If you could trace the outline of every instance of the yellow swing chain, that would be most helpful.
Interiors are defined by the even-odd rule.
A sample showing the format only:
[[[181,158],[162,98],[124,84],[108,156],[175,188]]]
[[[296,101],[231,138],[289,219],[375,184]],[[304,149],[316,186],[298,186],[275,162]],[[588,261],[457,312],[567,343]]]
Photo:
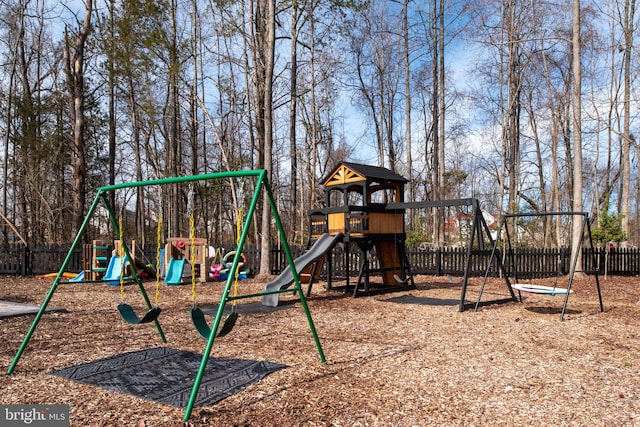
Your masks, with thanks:
[[[195,241],[195,222],[193,209],[190,214],[190,253],[191,275],[192,297],[192,301],[195,307],[196,302],[197,292],[196,288],[195,271],[195,267],[194,263],[195,259],[195,249],[194,245]]]
[[[116,251],[116,255],[119,255],[121,258],[121,265],[119,282],[120,288],[120,293],[121,301],[125,301],[124,278],[124,273],[125,259],[122,248],[123,242],[123,222],[122,217],[119,217],[118,227],[119,227],[118,233],[120,244],[120,252]]]
[[[157,308],[159,301],[160,290],[161,262],[161,251],[162,233],[163,219],[160,215],[158,219],[157,236],[157,240],[156,263],[155,267],[156,273],[155,302]]]
[[[238,208],[237,229],[237,236],[236,243],[237,247],[236,250],[240,250],[239,245],[241,237],[242,227],[242,208]],[[239,275],[239,267],[237,266],[235,273],[234,286],[233,297],[237,297],[238,293]],[[237,299],[234,299],[232,305],[234,309],[237,303]],[[239,256],[243,255],[240,252]]]

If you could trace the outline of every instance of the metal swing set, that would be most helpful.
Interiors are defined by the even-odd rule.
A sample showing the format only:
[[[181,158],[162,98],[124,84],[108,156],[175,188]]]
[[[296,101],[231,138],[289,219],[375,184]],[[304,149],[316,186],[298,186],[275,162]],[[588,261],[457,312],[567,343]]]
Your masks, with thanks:
[[[194,305],[191,314],[194,325],[198,333],[207,339],[198,372],[195,376],[191,393],[182,420],[187,421],[191,415],[215,339],[229,332],[237,320],[236,300],[293,291],[290,289],[273,290],[254,294],[237,295],[237,280],[233,293],[231,291],[241,259],[242,251],[258,201],[262,192],[268,200],[281,243],[294,281],[293,292],[297,293],[306,316],[321,363],[325,363],[326,359],[308,307],[291,251],[282,225],[266,170],[249,170],[247,171],[232,171],[118,184],[99,188],[84,220],[49,290],[7,371],[7,375],[12,374],[50,302],[59,284],[63,283],[63,273],[70,262],[75,251],[79,246],[98,205],[103,204],[117,235],[122,236],[122,225],[116,218],[108,197],[109,193],[123,189],[138,187],[158,186],[209,180],[244,178],[255,178],[255,186],[252,199],[241,231],[238,238],[238,245],[212,325],[210,326],[201,310],[195,306],[195,296],[192,296]],[[121,240],[124,254],[122,263],[128,259],[131,267],[131,279],[137,284],[141,296],[148,310],[142,317],[138,316],[132,306],[124,302],[123,289],[123,281],[124,271],[121,272],[121,302],[117,310],[126,322],[133,324],[154,323],[163,344],[167,342],[159,321],[161,310],[158,305],[159,285],[159,277],[156,272],[156,293],[155,304],[152,303],[139,276],[127,245]],[[224,308],[229,301],[234,305],[231,315],[223,322]],[[195,294],[195,286],[192,280],[192,294]],[[156,271],[158,271],[159,258],[156,259]]]
[[[564,320],[567,304],[570,296],[573,292],[572,287],[578,267],[579,256],[586,240],[591,250],[590,253],[593,258],[593,265],[597,265],[588,212],[544,212],[542,213],[525,213],[504,215],[498,229],[497,238],[493,243],[490,258],[477,299],[475,310],[479,307],[488,277],[491,272],[495,267],[495,262],[512,296],[514,295],[513,289],[518,290],[518,300],[522,302],[522,292],[550,296],[565,295],[561,311],[560,320]],[[523,281],[523,274],[519,275],[518,262],[512,239],[512,234],[509,229],[509,223],[524,218],[540,218],[543,217],[568,217],[573,221],[580,221],[581,237],[577,243],[575,251],[571,256],[566,287],[558,286],[558,279],[560,275],[560,261],[556,267],[556,276],[553,286],[539,285]],[[598,273],[597,269],[592,272],[597,290],[600,312],[604,311]],[[504,253],[500,252],[499,243],[504,230]],[[513,237],[518,238],[516,230]],[[509,269],[505,264],[506,259]]]

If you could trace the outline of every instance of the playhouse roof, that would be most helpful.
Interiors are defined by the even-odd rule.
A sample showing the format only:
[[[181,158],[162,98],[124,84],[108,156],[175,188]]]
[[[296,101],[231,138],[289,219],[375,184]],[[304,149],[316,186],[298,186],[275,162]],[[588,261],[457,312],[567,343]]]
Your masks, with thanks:
[[[405,183],[409,180],[387,168],[381,167],[349,162],[340,162],[323,181],[323,186],[343,185],[356,182],[367,181],[380,181]]]

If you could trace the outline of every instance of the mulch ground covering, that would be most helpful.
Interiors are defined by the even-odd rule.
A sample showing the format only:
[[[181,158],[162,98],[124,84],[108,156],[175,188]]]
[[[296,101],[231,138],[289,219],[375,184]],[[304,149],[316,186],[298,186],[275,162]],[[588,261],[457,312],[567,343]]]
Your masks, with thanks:
[[[153,324],[129,325],[121,320],[115,307],[120,303],[119,287],[96,284],[60,284],[50,304],[67,310],[44,314],[13,374],[0,376],[0,404],[69,404],[72,426],[202,426],[206,425],[249,426],[462,426],[499,425],[640,426],[640,280],[637,276],[600,278],[605,311],[600,312],[594,279],[588,276],[575,282],[564,322],[559,321],[563,298],[523,293],[525,302],[483,306],[477,311],[457,312],[461,286],[442,277],[418,276],[415,290],[353,299],[347,294],[323,291],[323,284],[315,284],[308,304],[328,363],[322,364],[300,302],[288,292],[281,297],[284,310],[239,310],[239,318],[231,334],[215,340],[210,357],[262,361],[285,366],[219,402],[195,409],[189,422],[182,422],[184,409],[54,376],[61,369],[142,350],[165,348],[202,354],[206,344],[190,323],[191,286],[162,286],[160,291],[161,323],[169,343],[163,345]],[[40,305],[50,287],[52,279],[0,277],[0,300]],[[6,372],[35,316],[26,315],[0,319],[1,335],[0,366]],[[223,284],[212,282],[198,285],[197,302],[203,306],[218,303]],[[484,300],[508,297],[503,281],[493,279],[484,291]],[[257,291],[272,278],[241,280],[240,293]],[[126,300],[142,313],[142,302],[135,286],[126,286]],[[482,279],[470,280],[468,300],[474,302]],[[149,282],[145,286],[153,298],[155,284]],[[255,305],[256,299],[241,302]]]

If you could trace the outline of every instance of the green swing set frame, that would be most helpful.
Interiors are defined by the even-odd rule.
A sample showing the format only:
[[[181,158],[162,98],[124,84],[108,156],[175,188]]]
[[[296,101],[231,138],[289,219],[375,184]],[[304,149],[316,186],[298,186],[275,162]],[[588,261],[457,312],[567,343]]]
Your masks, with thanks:
[[[256,178],[255,188],[238,243],[238,247],[232,262],[232,266],[224,287],[219,305],[210,331],[217,331],[222,321],[225,306],[230,301],[292,291],[291,289],[268,291],[254,294],[230,295],[230,290],[234,280],[234,273],[237,269],[255,210],[262,190],[266,193],[279,235],[295,284],[293,291],[297,293],[306,316],[321,362],[326,364],[326,359],[296,270],[293,257],[282,225],[266,170],[249,170],[245,171],[233,171],[124,183],[99,188],[83,222],[49,290],[8,369],[7,376],[12,374],[53,296],[59,284],[68,282],[62,282],[64,272],[88,227],[89,223],[99,204],[103,203],[116,233],[121,231],[112,207],[107,196],[110,192],[134,187],[157,186],[198,181],[240,178]],[[187,421],[191,415],[215,339],[223,334],[209,333],[201,361],[183,417],[183,421]],[[153,307],[135,267],[132,262],[132,279],[137,283],[140,293],[149,312],[160,311],[159,307]],[[152,319],[163,343],[167,341],[157,316]],[[195,325],[199,333],[204,336],[206,331],[200,331],[206,319],[199,319],[200,326]],[[129,249],[123,241],[123,248],[127,259],[132,259]],[[132,308],[130,315],[137,317]]]

